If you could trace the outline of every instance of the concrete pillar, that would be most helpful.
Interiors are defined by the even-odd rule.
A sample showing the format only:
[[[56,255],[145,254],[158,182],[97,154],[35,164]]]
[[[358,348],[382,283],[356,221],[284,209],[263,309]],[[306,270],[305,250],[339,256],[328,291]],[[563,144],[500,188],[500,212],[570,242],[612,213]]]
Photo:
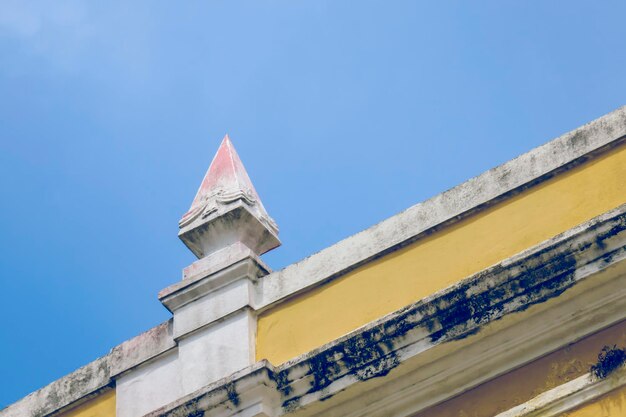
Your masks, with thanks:
[[[120,375],[117,381],[117,417],[139,417],[166,404],[246,367],[255,362],[255,343],[257,316],[254,306],[254,287],[256,282],[271,271],[260,259],[260,255],[280,245],[277,226],[266,212],[230,140],[227,135],[223,140],[188,211],[179,222],[179,238],[200,259],[183,269],[183,280],[159,292],[159,299],[173,315],[173,338],[176,347],[149,362]]]

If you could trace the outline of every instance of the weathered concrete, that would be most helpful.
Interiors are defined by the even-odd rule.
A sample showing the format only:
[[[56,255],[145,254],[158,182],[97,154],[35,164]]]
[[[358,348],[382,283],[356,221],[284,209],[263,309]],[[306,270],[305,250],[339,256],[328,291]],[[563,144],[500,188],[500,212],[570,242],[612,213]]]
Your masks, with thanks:
[[[114,377],[166,352],[175,348],[176,344],[173,338],[173,320],[171,319],[119,345],[112,349],[108,356],[111,370],[111,375]]]
[[[183,394],[190,393],[208,384],[249,366],[254,363],[255,345],[254,335],[256,330],[256,317],[250,309],[244,309],[230,315],[224,320],[213,324],[196,332],[180,341],[179,346],[179,356],[182,375]]]
[[[256,282],[258,278],[267,275],[269,268],[251,250],[241,243],[236,243],[210,256],[194,263],[209,261],[208,264],[195,269],[190,277],[163,290],[159,294],[159,299],[170,312],[174,312],[182,308],[186,305],[230,285],[243,278],[251,282]],[[214,257],[225,253],[224,262],[214,262]]]
[[[68,406],[76,401],[92,394],[111,384],[110,361],[110,354],[92,362],[82,367],[70,374],[53,382],[41,389],[30,394],[19,401],[7,407],[0,411],[1,417],[42,417]]]
[[[236,312],[251,306],[251,298],[254,290],[252,282],[246,279],[241,279],[221,288],[214,292],[180,308],[175,313],[175,319],[174,338],[178,339],[204,326],[215,322]]]
[[[38,390],[0,411],[1,417],[42,417],[63,409],[106,387],[114,385],[115,377],[121,373],[137,366],[175,347],[175,343],[172,337],[173,320],[169,320],[125,342],[112,349],[110,353],[92,362]]]
[[[241,242],[237,242],[195,262],[183,269],[183,280],[194,281],[213,274],[230,266],[243,259],[251,258],[267,272],[271,272],[271,270],[260,258],[255,252]],[[179,283],[169,287],[159,293],[159,298],[163,298],[179,288],[188,284],[183,283]]]
[[[141,416],[155,409],[179,398],[184,394],[182,387],[182,380],[183,376],[177,348],[153,361],[148,362],[116,379],[116,417],[132,417]]]

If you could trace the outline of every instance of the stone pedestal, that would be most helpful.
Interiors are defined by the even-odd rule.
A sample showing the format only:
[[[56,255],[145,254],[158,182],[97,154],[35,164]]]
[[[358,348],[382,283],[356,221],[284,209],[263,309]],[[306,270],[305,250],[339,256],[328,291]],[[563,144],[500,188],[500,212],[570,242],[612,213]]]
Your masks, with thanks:
[[[269,269],[249,247],[238,242],[197,261],[183,271],[183,281],[164,290],[159,295],[160,301],[174,314],[174,339],[178,342],[183,391],[189,392],[252,364],[255,360],[256,313],[254,309],[254,285],[259,278],[269,273]]]

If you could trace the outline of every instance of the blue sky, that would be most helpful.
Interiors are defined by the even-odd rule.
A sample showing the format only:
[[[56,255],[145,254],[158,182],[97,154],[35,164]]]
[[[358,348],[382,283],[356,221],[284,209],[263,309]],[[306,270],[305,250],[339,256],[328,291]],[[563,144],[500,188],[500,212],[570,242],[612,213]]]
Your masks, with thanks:
[[[626,103],[626,52],[623,25],[625,2],[558,2],[536,1],[425,2],[411,1],[187,1],[88,2],[3,0],[0,6],[0,286],[4,318],[0,338],[0,406],[8,404],[108,352],[110,348],[170,317],[155,297],[158,291],[181,279],[181,269],[195,259],[177,238],[177,220],[186,211],[224,133],[229,133],[265,205],[280,227],[283,245],[263,258],[277,270],[616,108]]]

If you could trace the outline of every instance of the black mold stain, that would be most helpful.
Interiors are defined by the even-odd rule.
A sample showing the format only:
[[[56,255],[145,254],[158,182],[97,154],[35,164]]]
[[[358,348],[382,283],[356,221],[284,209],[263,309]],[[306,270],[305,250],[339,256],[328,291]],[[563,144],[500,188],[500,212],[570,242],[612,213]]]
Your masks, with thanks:
[[[349,339],[344,343],[319,353],[308,359],[307,364],[309,368],[310,388],[304,395],[316,392],[321,392],[320,401],[324,401],[332,397],[332,394],[325,393],[326,388],[333,382],[347,375],[352,375],[360,381],[364,381],[372,378],[385,376],[400,363],[393,349],[382,328],[377,327],[366,331]],[[283,409],[287,412],[292,411],[298,407],[301,396],[286,400],[283,404]],[[281,376],[283,386],[278,386],[282,393],[287,391],[283,384],[288,382],[285,376]]]
[[[360,369],[356,371],[356,375],[359,380],[364,381],[376,377],[381,377],[386,375],[394,368],[400,363],[396,355],[391,355],[388,357],[383,358],[380,360],[375,362],[364,368]]]
[[[189,417],[204,417],[205,413],[205,411],[201,409],[198,404],[199,403],[198,399],[194,399],[186,406],[186,410],[185,415]]]
[[[300,397],[295,397],[297,398],[290,399],[284,402],[282,406],[284,412],[287,413],[291,412],[297,409],[300,403]]]
[[[289,380],[287,371],[281,371],[276,373],[270,373],[269,376],[276,384],[279,390],[283,396],[287,397],[293,390],[289,384]]]
[[[589,133],[586,131],[577,130],[570,138],[569,140],[571,148],[579,148],[579,147],[587,145],[589,138]]]
[[[624,365],[626,362],[626,348],[618,348],[615,344],[613,347],[605,346],[598,355],[598,362],[590,367],[590,371],[595,378],[604,379],[617,369]]]
[[[191,412],[186,415],[189,417],[204,417],[205,413],[205,411],[201,410],[198,410]]]
[[[570,254],[553,257],[549,263],[542,264],[529,268],[520,268],[522,272],[515,276],[501,267],[496,272],[508,277],[507,281],[501,285],[495,286],[483,292],[477,291],[481,276],[459,287],[437,300],[437,310],[426,323],[431,334],[431,340],[436,343],[442,339],[446,340],[464,338],[477,331],[476,327],[489,322],[501,318],[505,312],[517,312],[525,309],[532,305],[545,301],[558,295],[574,284],[574,274],[576,263],[574,256]]]
[[[344,373],[347,368],[357,378],[362,381],[372,378],[387,375],[391,369],[397,365],[398,361],[392,349],[394,347],[388,345],[387,335],[378,326],[345,341],[344,343],[310,358],[309,364],[313,378],[311,385],[311,392],[325,388]]]
[[[238,394],[236,391],[234,383],[228,383],[225,388],[228,398],[231,403],[236,407],[240,404],[240,399]]]

